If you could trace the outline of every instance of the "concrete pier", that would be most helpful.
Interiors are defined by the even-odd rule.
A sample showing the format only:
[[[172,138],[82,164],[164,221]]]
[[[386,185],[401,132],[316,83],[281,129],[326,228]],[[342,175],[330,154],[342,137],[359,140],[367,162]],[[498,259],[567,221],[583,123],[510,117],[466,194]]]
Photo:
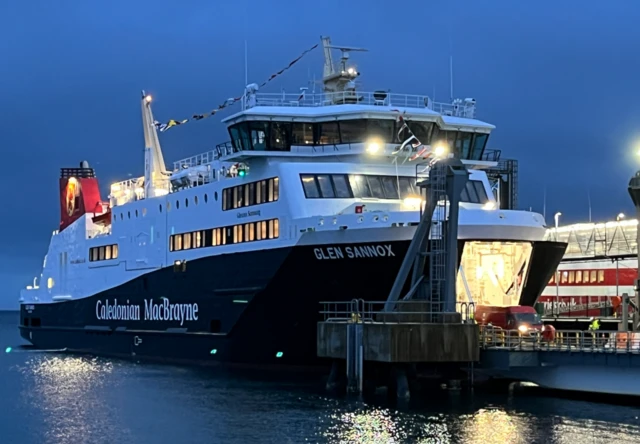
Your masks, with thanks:
[[[474,324],[380,323],[360,323],[362,330],[363,361],[371,361],[393,363],[433,363],[456,362],[465,363],[478,361],[480,352],[478,327]],[[319,357],[338,359],[347,359],[347,329],[350,324],[338,322],[319,322],[317,328],[317,353]]]

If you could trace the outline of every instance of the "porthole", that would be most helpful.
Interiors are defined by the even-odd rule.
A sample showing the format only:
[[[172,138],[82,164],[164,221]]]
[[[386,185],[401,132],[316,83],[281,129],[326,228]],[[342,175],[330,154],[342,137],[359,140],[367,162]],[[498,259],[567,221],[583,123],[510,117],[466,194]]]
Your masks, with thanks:
[[[159,207],[159,211],[161,214],[162,210],[162,204],[160,204]]]
[[[214,193],[214,197],[215,201],[218,201],[218,195],[217,191],[215,192]]]
[[[177,199],[176,202],[175,208],[178,209],[179,209],[179,202]]]
[[[188,198],[185,198],[185,208],[189,207],[188,206]]]
[[[143,217],[146,216],[147,212],[146,208],[143,208],[142,211],[142,215]]]
[[[194,201],[195,205],[198,205],[198,196],[194,196]]]
[[[131,218],[131,214],[129,210],[128,213],[127,212],[128,215],[129,220]]]
[[[137,219],[138,215],[138,211],[136,208],[135,212],[135,216]]]
[[[170,202],[167,202],[166,205],[166,209],[168,212],[172,209],[171,208]]]
[[[122,221],[124,217],[124,213],[120,213],[120,218]]]
[[[204,202],[207,203],[208,201],[208,196],[205,192],[204,197]]]

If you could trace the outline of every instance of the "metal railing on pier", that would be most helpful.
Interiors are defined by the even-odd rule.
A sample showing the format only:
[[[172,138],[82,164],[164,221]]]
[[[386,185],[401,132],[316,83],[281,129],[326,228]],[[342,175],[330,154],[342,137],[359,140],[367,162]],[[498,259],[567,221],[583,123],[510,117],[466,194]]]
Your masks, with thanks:
[[[556,331],[551,338],[545,337],[544,332],[521,333],[517,330],[504,330],[497,328],[491,328],[483,327],[480,332],[480,347],[487,350],[494,349],[504,349],[514,351],[546,351],[569,352],[616,353],[627,353],[640,354],[640,332],[566,330]]]
[[[456,312],[444,312],[444,302],[433,302],[418,300],[389,302],[383,301],[366,301],[362,299],[354,299],[350,301],[331,301],[321,302],[322,308],[320,312],[325,322],[348,322],[394,324],[403,323],[433,323],[472,322],[475,311],[475,303],[456,303]],[[390,310],[384,311],[386,304]]]

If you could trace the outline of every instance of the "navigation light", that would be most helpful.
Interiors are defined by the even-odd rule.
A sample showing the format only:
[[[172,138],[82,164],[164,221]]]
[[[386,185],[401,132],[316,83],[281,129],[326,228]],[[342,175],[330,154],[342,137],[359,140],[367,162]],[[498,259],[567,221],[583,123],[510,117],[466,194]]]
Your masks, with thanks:
[[[283,352],[280,351],[276,353],[276,358],[281,358],[283,356]]]
[[[6,353],[10,353],[12,351],[12,347],[7,347],[5,350]]]

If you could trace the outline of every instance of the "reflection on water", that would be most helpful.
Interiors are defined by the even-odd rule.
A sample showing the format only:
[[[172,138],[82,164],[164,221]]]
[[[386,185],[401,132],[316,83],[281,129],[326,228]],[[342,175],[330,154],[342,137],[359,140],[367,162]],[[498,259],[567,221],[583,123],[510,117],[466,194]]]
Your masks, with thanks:
[[[391,408],[384,397],[363,402],[348,398],[327,397],[322,389],[323,383],[294,381],[291,374],[270,378],[263,374],[250,376],[234,371],[163,366],[44,353],[0,353],[0,444],[74,444],[78,443],[113,444],[268,443],[460,443],[507,444],[534,443],[572,444],[595,443],[623,444],[640,442],[640,408],[530,396],[452,394],[434,392],[413,398],[409,406]],[[16,327],[18,315],[7,316],[0,313],[0,338],[5,339],[4,347],[20,344]]]
[[[520,417],[509,413],[502,409],[481,409],[470,415],[461,415],[460,418],[461,423],[459,428],[461,441],[469,444],[492,443],[521,443],[530,442],[532,434],[527,432],[527,418]]]
[[[45,441],[60,443],[103,442],[112,433],[110,421],[114,419],[114,413],[101,398],[100,394],[116,385],[115,381],[107,379],[113,370],[113,363],[95,358],[84,358],[68,356],[39,356],[29,358],[19,369],[28,382],[22,394],[24,401],[39,408],[43,415]]]

